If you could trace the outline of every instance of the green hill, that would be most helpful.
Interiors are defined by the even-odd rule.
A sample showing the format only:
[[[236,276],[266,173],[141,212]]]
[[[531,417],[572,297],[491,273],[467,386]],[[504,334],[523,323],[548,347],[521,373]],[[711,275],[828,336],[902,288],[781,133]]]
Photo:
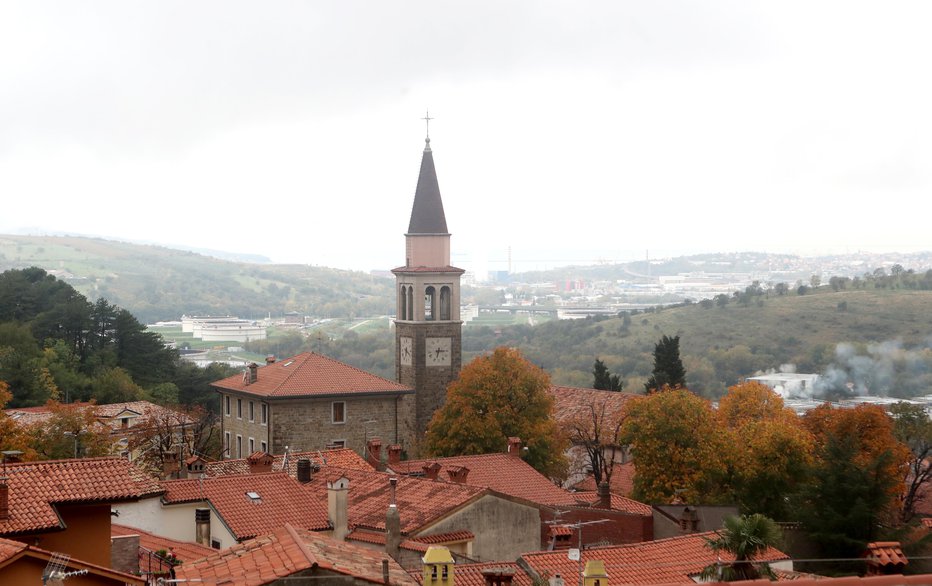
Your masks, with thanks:
[[[142,245],[84,237],[14,236],[0,236],[0,271],[37,266],[64,280],[91,300],[101,298],[127,309],[143,322],[177,319],[183,314],[231,314],[246,318],[258,318],[293,311],[325,317],[347,317],[385,314],[393,311],[393,281],[362,273],[310,266],[236,263],[198,254],[158,246]]]

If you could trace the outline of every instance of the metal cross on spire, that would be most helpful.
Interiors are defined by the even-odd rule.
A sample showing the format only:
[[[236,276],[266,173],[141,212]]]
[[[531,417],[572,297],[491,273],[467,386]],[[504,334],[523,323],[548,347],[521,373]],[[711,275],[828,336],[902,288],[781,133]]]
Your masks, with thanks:
[[[426,121],[426,137],[429,142],[429,121],[435,118],[433,118],[429,116],[429,110],[426,110],[426,115],[421,119]]]

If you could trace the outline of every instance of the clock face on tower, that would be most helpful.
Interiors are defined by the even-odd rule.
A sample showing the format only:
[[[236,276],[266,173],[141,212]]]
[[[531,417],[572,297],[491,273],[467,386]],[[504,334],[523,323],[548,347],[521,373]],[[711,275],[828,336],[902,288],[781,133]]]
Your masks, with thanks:
[[[410,366],[413,362],[413,355],[412,338],[408,337],[400,337],[400,361],[403,366]]]
[[[426,366],[447,366],[451,365],[451,339],[448,337],[430,337],[426,339]]]

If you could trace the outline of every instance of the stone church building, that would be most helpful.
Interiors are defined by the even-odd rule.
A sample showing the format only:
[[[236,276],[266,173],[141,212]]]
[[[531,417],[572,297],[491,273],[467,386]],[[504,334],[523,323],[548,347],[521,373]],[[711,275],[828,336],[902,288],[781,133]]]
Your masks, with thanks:
[[[225,458],[243,458],[258,450],[278,454],[289,451],[305,451],[337,446],[363,452],[368,439],[378,437],[383,442],[403,445],[408,451],[415,451],[417,438],[422,436],[434,412],[444,403],[447,385],[457,377],[461,368],[462,324],[460,317],[460,279],[464,271],[451,265],[450,241],[430,143],[427,137],[405,242],[405,264],[392,270],[396,278],[395,362],[397,382],[385,379],[324,356],[310,352],[278,361],[270,360],[265,366],[249,365],[243,373],[212,383],[221,397],[221,426]]]

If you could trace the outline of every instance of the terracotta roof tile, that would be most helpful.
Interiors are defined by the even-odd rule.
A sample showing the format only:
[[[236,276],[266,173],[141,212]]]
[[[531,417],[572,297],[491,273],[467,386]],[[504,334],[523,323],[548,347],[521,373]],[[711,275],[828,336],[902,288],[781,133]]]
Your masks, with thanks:
[[[355,530],[346,535],[347,540],[363,542],[382,546],[386,545],[386,534],[383,532],[376,532],[369,530]],[[399,548],[420,552],[426,552],[429,546],[428,544],[418,540],[408,539],[404,539],[400,541]]]
[[[211,383],[217,388],[270,398],[287,397],[345,395],[350,394],[411,394],[413,390],[393,381],[372,374],[320,354],[306,352],[296,356],[259,367],[256,383],[247,384],[242,375],[236,375]]]
[[[5,535],[62,528],[62,522],[54,508],[55,504],[65,503],[110,502],[128,501],[159,494],[163,491],[157,481],[124,459],[116,458],[88,458],[7,464],[10,519],[0,520],[0,534]]]
[[[226,583],[238,586],[260,586],[280,578],[315,568],[375,583],[382,583],[382,560],[386,558],[383,552],[333,538],[286,524],[265,535],[231,547],[200,560],[180,565],[176,569],[178,579],[191,581],[202,580],[207,583]],[[390,580],[391,584],[412,585],[416,583],[394,560],[388,559]]]
[[[847,576],[834,578],[815,576],[793,578],[794,586],[928,586],[932,583],[932,574],[910,575],[890,574],[892,575],[868,576],[859,577],[855,576]],[[703,586],[759,586],[767,583],[761,580],[754,581],[740,581],[724,583],[718,582],[711,582],[703,583]],[[682,586],[684,582],[674,582],[666,584],[659,584],[655,586]],[[782,580],[781,574],[777,572],[778,580]]]
[[[500,493],[543,505],[564,505],[568,506],[577,504],[573,494],[559,487],[520,458],[503,453],[403,461],[397,464],[390,464],[389,467],[400,474],[416,475],[423,474],[423,465],[435,463],[441,467],[439,479],[445,478],[447,470],[464,467],[469,469],[464,483],[470,486],[486,487]]]
[[[611,509],[617,511],[621,511],[644,516],[653,516],[653,510],[651,506],[641,502],[615,494],[611,494]],[[594,506],[601,500],[597,492],[589,491],[581,491],[574,494],[579,501],[589,506]]]
[[[475,535],[471,531],[465,530],[417,536],[412,538],[416,541],[427,544],[442,544],[466,541],[475,539]]]
[[[635,468],[634,462],[628,462],[623,464],[615,463],[609,483],[611,493],[626,497],[630,497],[633,491]],[[589,476],[575,485],[573,488],[580,491],[596,491],[597,487],[593,476]]]
[[[395,493],[395,501],[399,508],[402,534],[409,534],[418,530],[484,494],[486,489],[468,485],[399,476]],[[340,471],[334,470],[331,475],[344,475],[349,481],[348,504],[348,521],[351,528],[363,527],[384,532],[386,512],[390,501],[389,479],[392,475],[381,472],[344,469]],[[322,502],[326,502],[327,494],[325,473],[314,476],[311,485]]]
[[[725,560],[734,559],[724,554],[718,554],[706,546],[706,538],[713,536],[715,532],[707,532],[627,545],[596,547],[582,551],[583,564],[589,560],[603,560],[612,584],[653,584],[676,583],[689,584],[694,583],[690,576],[696,574],[708,565],[714,563],[719,555]],[[520,557],[537,575],[560,573],[563,577],[577,576],[577,563],[568,559],[566,551],[526,553]],[[760,559],[773,562],[790,559],[787,555],[771,547]]]
[[[198,479],[170,480],[162,483],[166,491],[162,500],[167,504],[208,501],[238,540],[254,537],[268,532],[287,523],[312,530],[329,529],[326,501],[315,497],[307,486],[301,485],[284,473],[269,473],[226,476]],[[250,491],[258,494],[259,498],[254,499],[249,496]]]
[[[68,571],[76,571],[85,570],[92,576],[81,581],[84,583],[93,584],[101,583],[93,577],[98,576],[107,579],[105,583],[112,584],[120,583],[126,586],[142,586],[145,582],[143,578],[73,558],[69,558],[63,563]],[[19,556],[28,556],[38,560],[45,565],[54,555],[52,552],[16,541],[0,538],[0,565],[4,566]]]
[[[909,563],[902,550],[899,542],[872,542],[867,545],[865,556],[864,556],[869,564],[880,565],[896,565],[900,564],[905,565]]]
[[[309,451],[305,452],[293,452],[288,455],[288,464],[286,472],[292,477],[296,476],[298,460],[306,458],[311,460],[312,464],[331,467],[367,470],[373,470],[372,466],[361,456],[349,448],[336,448],[334,449]],[[231,459],[208,463],[205,468],[205,474],[209,477],[249,473],[249,465],[247,459]],[[273,460],[272,471],[283,471],[284,455],[276,455]]]
[[[149,418],[170,415],[178,419],[179,422],[193,423],[192,419],[184,413],[146,401],[134,401],[99,405],[87,402],[79,402],[62,405],[66,407],[80,409],[91,409],[95,416],[114,431],[123,431],[122,422],[118,419],[112,419],[125,412],[132,412],[134,420],[132,427],[140,425]],[[48,421],[52,417],[53,412],[48,405],[33,407],[8,409],[4,412],[20,425],[31,425]]]
[[[532,586],[533,581],[527,573],[515,562],[486,562],[482,563],[460,564],[454,565],[454,579],[456,586],[486,586],[485,573],[500,574],[512,574],[512,585],[517,586]],[[411,570],[410,574],[420,583],[424,582],[422,570]]]
[[[574,419],[590,417],[590,406],[594,404],[599,405],[604,404],[608,413],[620,413],[626,402],[638,395],[632,393],[607,391],[586,388],[562,386],[552,386],[549,391],[554,400],[554,406],[553,411],[555,419],[560,422],[570,421]]]

